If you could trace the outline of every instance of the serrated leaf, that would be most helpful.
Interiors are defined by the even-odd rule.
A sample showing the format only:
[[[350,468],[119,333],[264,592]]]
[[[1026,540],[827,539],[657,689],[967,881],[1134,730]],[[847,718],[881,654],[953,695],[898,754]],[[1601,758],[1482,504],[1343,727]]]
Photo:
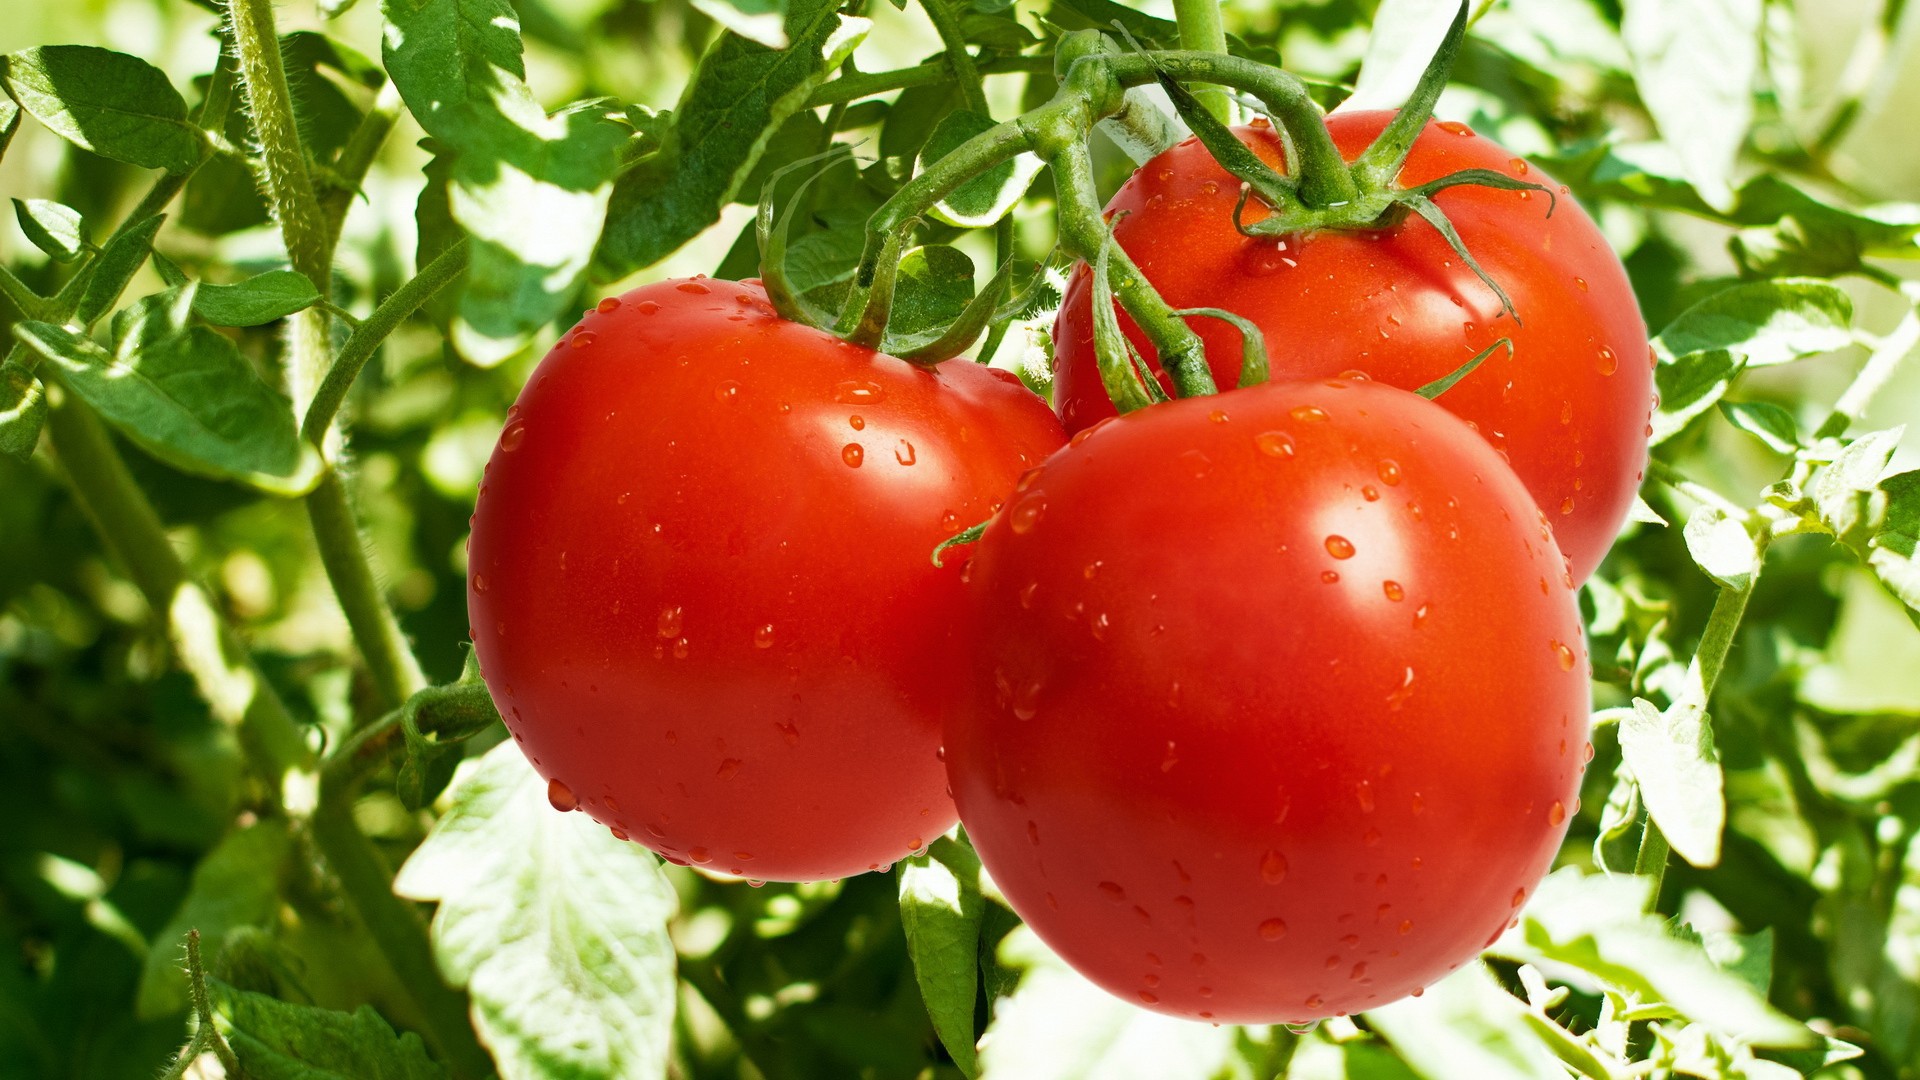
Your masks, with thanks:
[[[504,1080],[533,1080],[561,1075],[582,1080],[663,1075],[667,1069],[676,992],[675,953],[666,928],[676,909],[676,896],[650,851],[615,838],[584,814],[560,814],[547,803],[547,785],[510,741],[467,764],[451,793],[451,807],[399,872],[394,891],[413,899],[440,902],[432,926],[436,956],[448,981],[469,989],[476,1029],[493,1054]]]
[[[1640,96],[1665,141],[1679,157],[1681,171],[1708,204],[1724,208],[1733,202],[1731,183],[1735,158],[1753,121],[1755,84],[1760,64],[1761,0],[1624,0],[1620,28]]]
[[[1425,1076],[1485,1080],[1533,1080],[1564,1075],[1565,1071],[1538,1031],[1527,1022],[1527,1006],[1499,986],[1483,964],[1473,963],[1428,988],[1420,998],[1408,998],[1366,1013],[1369,1026],[1384,1036],[1415,1071]]]
[[[608,120],[605,103],[580,103],[549,118],[525,83],[517,16],[506,0],[387,0],[383,58],[408,107],[450,161],[447,211],[474,239],[452,337],[458,351],[478,364],[492,365],[519,351],[537,328],[559,316],[573,301],[601,229],[619,153],[629,131]]]
[[[785,49],[789,44],[785,24],[786,0],[691,0],[694,7],[734,34],[772,49]]]
[[[978,1073],[974,1026],[974,1007],[979,978],[979,950],[984,903],[980,891],[980,860],[970,845],[942,836],[924,853],[902,861],[899,872],[900,914],[921,995],[934,1028],[958,1068],[970,1078]]]
[[[1684,530],[1684,537],[1690,555],[1698,567],[1721,586],[1745,590],[1750,584],[1759,562],[1759,549],[1745,526],[1716,507],[1704,504],[1690,514]]]
[[[1675,852],[1697,867],[1710,867],[1718,863],[1726,814],[1723,776],[1709,719],[1701,707],[1683,702],[1664,712],[1643,699],[1634,699],[1634,713],[1620,721],[1619,738],[1623,755],[1636,780],[1651,819],[1658,825]]]
[[[273,270],[231,285],[201,284],[194,295],[193,311],[208,322],[218,326],[239,327],[259,326],[285,317],[319,302],[320,296],[311,281],[301,274],[290,270]]]
[[[1879,484],[1887,499],[1884,521],[1868,543],[1868,562],[1885,586],[1912,611],[1920,612],[1920,471],[1897,474],[1887,478]]]
[[[1637,494],[1629,513],[1629,519],[1633,521],[1665,527],[1670,523],[1642,498]]]
[[[203,135],[189,120],[184,100],[158,68],[133,56],[93,46],[59,45],[26,49],[0,58],[0,81],[14,100],[41,123],[74,144],[113,160],[177,174],[189,171],[200,157]]]
[[[1652,344],[1663,362],[1696,353],[1724,350],[1742,356],[1747,367],[1772,366],[1847,347],[1851,343],[1852,300],[1847,293],[1829,281],[1801,279],[1741,283],[1716,293],[1688,308],[1662,329]]]
[[[734,34],[724,34],[707,50],[674,111],[674,122],[660,150],[641,161],[616,181],[596,262],[602,275],[615,278],[656,262],[717,220],[720,208],[730,201],[754,165],[774,130],[803,106],[807,95],[833,71],[867,32],[868,19],[840,16],[836,0],[791,0],[784,25],[791,46],[777,51]]]
[[[205,327],[186,324],[191,288],[148,297],[115,318],[116,344],[113,352],[66,328],[38,322],[17,323],[13,333],[50,362],[49,369],[63,386],[86,401],[109,423],[154,456],[185,471],[241,481],[273,493],[302,494],[318,480],[321,464],[313,448],[299,438],[289,400],[266,385],[228,339]]]
[[[1723,350],[1689,353],[1671,361],[1661,360],[1654,373],[1660,404],[1652,419],[1653,432],[1650,441],[1655,446],[1677,434],[1695,417],[1711,408],[1724,394],[1745,363],[1739,355]]]
[[[1751,434],[1778,453],[1790,455],[1800,447],[1800,436],[1797,423],[1792,414],[1780,406],[1766,402],[1730,402],[1722,400],[1719,404],[1720,412],[1737,428]]]
[[[216,1026],[250,1080],[444,1080],[445,1070],[430,1058],[420,1037],[410,1032],[399,1034],[367,1004],[350,1013],[280,1001],[267,995],[240,990],[210,977],[207,984]]]
[[[204,957],[216,957],[228,935],[238,928],[271,924],[278,909],[281,874],[293,844],[285,819],[269,819],[229,832],[195,867],[186,896],[170,921],[155,937],[146,958],[134,1010],[141,1019],[154,1019],[184,1010],[189,1004],[187,978],[184,963],[184,943],[189,931],[199,930]]]
[[[47,412],[44,388],[39,379],[25,366],[10,362],[0,366],[0,453],[22,459],[34,452]]]
[[[86,225],[80,213],[60,203],[38,199],[19,200],[13,200],[18,225],[32,244],[57,262],[71,262],[84,253],[88,242]]]
[[[1851,442],[1827,465],[1816,474],[1809,493],[1813,499],[1821,519],[1841,542],[1861,548],[1884,515],[1886,498],[1879,487],[1881,479],[1905,429],[1895,428],[1866,434]]]
[[[988,1080],[1211,1080],[1217,1077],[1253,1077],[1236,1052],[1237,1028],[1197,1024],[1141,1009],[1117,999],[1075,973],[1024,924],[1008,934],[999,947],[1001,963],[1025,972],[1012,995],[999,1001],[980,1048],[981,1076]]]
[[[1669,1012],[1700,1023],[1718,1035],[1765,1047],[1804,1047],[1818,1044],[1815,1034],[1776,1010],[1741,977],[1716,965],[1699,944],[1672,936],[1659,918],[1644,913],[1652,879],[1627,874],[1587,875],[1570,866],[1547,876],[1523,912],[1520,931],[1503,936],[1493,949],[1496,954],[1532,963],[1548,962],[1571,965],[1632,996],[1643,1006],[1664,1005]]]
[[[959,317],[974,294],[973,283],[974,268],[971,259],[958,249],[943,245],[931,245],[912,249],[901,258],[894,299],[887,327],[890,336],[905,336],[944,326]]]
[[[1037,155],[1026,153],[1001,163],[962,185],[932,209],[932,216],[948,224],[971,228],[991,226],[1012,210],[1029,188],[1044,164]],[[941,120],[928,138],[918,157],[921,170],[938,161],[969,139],[994,127],[996,123],[989,117],[961,109],[949,113]]]
[[[101,253],[83,271],[88,277],[75,316],[81,326],[90,326],[117,304],[121,294],[151,253],[153,240],[164,221],[164,216],[156,214],[120,231],[108,241]]]

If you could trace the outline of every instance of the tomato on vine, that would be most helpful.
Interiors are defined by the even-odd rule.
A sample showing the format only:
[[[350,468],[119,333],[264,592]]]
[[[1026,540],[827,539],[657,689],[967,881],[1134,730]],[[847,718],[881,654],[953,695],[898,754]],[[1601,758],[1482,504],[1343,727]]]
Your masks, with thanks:
[[[885,866],[941,835],[955,820],[936,752],[940,711],[954,688],[948,660],[964,594],[958,565],[936,570],[927,557],[937,542],[995,510],[1017,477],[1065,439],[1053,414],[1012,375],[963,361],[923,368],[778,317],[759,284],[696,279],[660,282],[602,302],[542,360],[509,416],[482,485],[471,537],[469,606],[478,657],[503,718],[546,778],[556,807],[580,810],[672,859],[755,879],[822,880]]]
[[[1598,564],[1628,514],[1645,469],[1653,389],[1646,329],[1624,269],[1593,222],[1566,192],[1529,163],[1458,123],[1430,123],[1420,133],[1395,180],[1404,189],[1476,170],[1542,186],[1540,191],[1463,183],[1432,195],[1478,269],[1432,224],[1409,212],[1399,223],[1376,229],[1328,229],[1278,236],[1244,236],[1235,226],[1242,185],[1196,139],[1182,143],[1143,165],[1109,202],[1116,240],[1174,309],[1211,305],[1240,314],[1264,331],[1275,378],[1324,378],[1352,368],[1409,390],[1439,378],[1503,337],[1512,343],[1439,400],[1472,424],[1512,465],[1549,518],[1579,582]],[[1070,432],[1113,414],[1095,364],[1089,272],[1083,265],[1071,281],[1055,329],[1055,401]],[[1343,158],[1352,162],[1387,128],[1392,112],[1360,112],[1328,116],[1326,126]],[[1193,319],[1217,381],[1231,387],[1239,377],[1238,331],[1223,322]],[[1279,167],[1284,153],[1277,133],[1262,122],[1234,132],[1264,163]],[[1132,320],[1122,326],[1145,357],[1154,352]],[[1244,206],[1243,221],[1253,226],[1269,214],[1257,200]]]
[[[1081,973],[1125,1000],[1178,1016],[1223,1022],[1297,1022],[1366,1009],[1417,991],[1467,961],[1506,927],[1551,862],[1571,815],[1584,758],[1589,692],[1580,618],[1558,547],[1525,489],[1486,443],[1439,406],[1377,382],[1343,380],[1253,386],[1230,394],[1162,403],[1091,427],[1023,479],[972,554],[972,692],[945,725],[947,761],[959,814],[994,881],[1034,930]]]

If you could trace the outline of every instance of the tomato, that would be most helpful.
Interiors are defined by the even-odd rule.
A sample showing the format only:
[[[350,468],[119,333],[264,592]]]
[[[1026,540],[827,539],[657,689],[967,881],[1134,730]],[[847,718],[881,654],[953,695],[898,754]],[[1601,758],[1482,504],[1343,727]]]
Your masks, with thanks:
[[[1416,216],[1379,233],[1324,232],[1255,241],[1236,232],[1231,218],[1240,184],[1191,139],[1145,164],[1110,202],[1117,240],[1173,307],[1222,307],[1249,318],[1264,331],[1275,379],[1325,377],[1353,368],[1410,390],[1446,375],[1503,337],[1513,342],[1437,400],[1470,422],[1507,457],[1550,520],[1579,582],[1598,564],[1629,512],[1645,466],[1653,387],[1647,331],[1622,265],[1591,220],[1560,186],[1551,218],[1546,194],[1467,185],[1450,188],[1434,197],[1474,256],[1511,297],[1517,322],[1432,226]],[[1055,401],[1072,432],[1114,412],[1099,382],[1092,344],[1089,274],[1083,265],[1071,280],[1056,327]],[[1429,124],[1416,142],[1399,179],[1408,188],[1465,168],[1484,168],[1550,186],[1554,181],[1495,143],[1456,123]],[[1231,388],[1239,375],[1240,333],[1219,319],[1192,317],[1220,385]],[[1391,112],[1355,112],[1326,118],[1341,153],[1351,160],[1382,130]],[[1271,128],[1247,127],[1236,133],[1264,159],[1278,167],[1281,144]],[[1123,314],[1123,325],[1144,356],[1153,356],[1147,341]],[[1247,207],[1248,222],[1266,213],[1256,200]]]
[[[1488,445],[1437,405],[1379,383],[1336,381],[1258,387],[1153,406],[1087,430],[1024,479],[978,543],[969,572],[976,632],[971,694],[947,720],[944,745],[959,815],[995,882],[1035,931],[1081,973],[1123,999],[1178,1016],[1238,1023],[1301,1022],[1372,1007],[1419,990],[1469,959],[1509,924],[1555,854],[1575,806],[1590,701],[1581,625],[1559,552],[1529,495]]]
[[[577,808],[669,858],[756,879],[826,879],[880,868],[945,832],[955,819],[937,752],[941,708],[953,690],[949,637],[966,601],[957,563],[938,571],[928,556],[941,539],[991,514],[1021,471],[1065,441],[1054,414],[1010,374],[959,361],[928,370],[778,318],[758,284],[684,279],[657,283],[602,302],[543,359],[509,414],[480,490],[470,545],[469,607],[478,657],[495,702],[562,809]]]

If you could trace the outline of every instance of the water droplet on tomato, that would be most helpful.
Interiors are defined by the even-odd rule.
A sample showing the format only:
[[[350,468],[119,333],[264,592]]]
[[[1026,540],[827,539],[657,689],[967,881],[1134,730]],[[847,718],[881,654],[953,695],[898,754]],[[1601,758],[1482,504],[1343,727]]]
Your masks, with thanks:
[[[775,633],[774,626],[770,623],[759,626],[754,632],[753,639],[755,647],[761,649],[771,648],[774,643]]]
[[[1551,640],[1550,644],[1560,667],[1563,671],[1571,671],[1575,664],[1575,656],[1573,650],[1566,644],[1557,640]]]
[[[683,608],[679,606],[671,606],[662,609],[657,621],[657,631],[659,636],[663,638],[672,638],[678,636],[681,632],[684,617]]]
[[[501,452],[508,453],[515,451],[523,444],[527,425],[523,422],[516,420],[508,423],[502,432],[499,442],[499,448]]]
[[[716,400],[725,403],[731,403],[737,400],[742,388],[739,382],[732,380],[724,380],[715,387],[714,394]]]
[[[848,419],[849,426],[855,430],[863,430],[865,426],[864,418],[858,415],[851,415]]]
[[[573,333],[570,344],[573,349],[580,349],[591,346],[597,339],[595,334],[589,331],[580,330]]]
[[[1303,423],[1313,423],[1324,422],[1329,419],[1329,414],[1323,409],[1314,405],[1304,405],[1293,408],[1289,414],[1296,420]]]
[[[1404,600],[1405,594],[1404,588],[1397,581],[1385,580],[1383,584],[1383,591],[1385,596],[1389,601],[1398,602]]]
[[[707,286],[696,281],[688,281],[679,283],[675,286],[678,291],[698,295],[705,295],[712,292]]]
[[[894,456],[900,466],[913,466],[916,462],[916,452],[912,444],[905,439],[901,439],[897,443]]]
[[[1009,516],[1009,526],[1015,535],[1023,535],[1031,531],[1043,515],[1046,507],[1046,501],[1043,493],[1035,491],[1014,505]]]
[[[1188,450],[1181,454],[1180,461],[1183,467],[1196,479],[1204,478],[1210,473],[1212,464],[1211,459],[1205,454],[1198,450]]]
[[[477,593],[484,593],[488,591],[489,583],[485,575],[477,573],[473,575],[472,584],[473,591]]]
[[[676,659],[685,659],[689,655],[690,647],[688,639],[683,636],[674,641],[672,652]]]
[[[1278,940],[1287,933],[1287,925],[1281,918],[1267,918],[1258,925],[1259,936],[1265,940],[1271,941]]]
[[[1284,855],[1276,849],[1270,849],[1262,858],[1260,864],[1260,873],[1262,880],[1268,884],[1278,884],[1285,879],[1288,869],[1288,862]]]
[[[691,861],[698,864],[705,864],[711,862],[711,854],[705,847],[693,847],[688,849],[687,854]]]
[[[730,780],[737,775],[742,765],[739,759],[727,758],[722,760],[716,769],[715,776],[722,781]]]
[[[1548,812],[1548,820],[1550,825],[1557,826],[1566,820],[1567,810],[1563,802],[1556,799],[1551,805]]]
[[[841,456],[844,463],[851,468],[858,468],[863,464],[864,452],[862,445],[855,443],[848,443],[841,449]]]
[[[1094,639],[1098,641],[1104,641],[1111,627],[1111,623],[1108,615],[1103,612],[1095,615],[1089,624],[1089,630]]]
[[[1596,365],[1598,372],[1604,376],[1612,376],[1618,369],[1618,358],[1612,349],[1603,346],[1598,352]]]
[[[1229,416],[1224,410],[1214,409],[1209,412],[1209,421],[1216,424],[1223,424],[1228,422]]]
[[[1526,898],[1526,891],[1524,887],[1516,890],[1512,896],[1510,902],[1510,906],[1514,907],[1518,907],[1522,905]]]
[[[1030,681],[1015,690],[1011,700],[1011,711],[1016,718],[1024,721],[1033,719],[1037,712],[1038,701],[1043,688],[1039,681]]]
[[[1139,998],[1143,1002],[1149,1004],[1157,1003],[1159,999],[1152,991],[1142,990],[1137,993]]]
[[[571,812],[578,808],[578,800],[569,787],[558,778],[549,780],[547,796],[550,804],[555,810],[562,812]]]
[[[1474,133],[1467,124],[1456,121],[1443,121],[1436,124],[1440,129],[1451,134],[1462,136],[1470,136]]]
[[[1412,695],[1415,675],[1412,667],[1408,666],[1404,670],[1402,682],[1388,695],[1386,702],[1391,710],[1397,710],[1403,707],[1405,703]]]
[[[1336,534],[1328,536],[1325,541],[1325,547],[1329,554],[1336,559],[1344,560],[1352,558],[1356,552],[1354,545],[1344,537]]]
[[[1124,901],[1126,893],[1123,887],[1114,881],[1101,881],[1097,884],[1101,892],[1106,895],[1108,899],[1116,903]]]
[[[615,297],[607,297],[600,300],[596,306],[596,310],[601,313],[610,313],[618,309],[621,305],[621,300]]]
[[[609,832],[616,840],[623,841],[627,841],[631,838],[623,831],[616,827],[609,827]]]
[[[1323,584],[1335,584],[1340,580],[1340,576],[1338,572],[1333,570],[1326,570],[1321,573],[1320,578]]]
[[[1293,440],[1288,434],[1278,431],[1267,431],[1254,436],[1254,443],[1257,450],[1264,455],[1276,458],[1292,458],[1296,452]]]
[[[834,400],[839,403],[852,405],[877,403],[885,399],[885,391],[882,386],[869,380],[847,380],[836,385],[834,393]]]
[[[659,304],[653,301],[643,301],[636,305],[636,310],[643,315],[651,315],[655,313],[659,310]]]

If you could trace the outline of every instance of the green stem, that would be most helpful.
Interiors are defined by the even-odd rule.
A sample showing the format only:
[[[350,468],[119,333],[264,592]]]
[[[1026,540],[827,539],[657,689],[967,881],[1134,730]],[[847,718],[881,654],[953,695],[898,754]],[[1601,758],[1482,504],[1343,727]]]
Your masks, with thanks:
[[[1733,518],[1742,519],[1751,515],[1749,511],[1704,485],[1685,476],[1673,466],[1657,457],[1649,459],[1649,474],[1675,491],[1699,503],[1711,505]]]
[[[1228,53],[1219,0],[1174,0],[1174,9],[1180,44],[1183,50],[1219,54]],[[1209,114],[1224,124],[1232,123],[1231,103],[1225,91],[1214,88],[1198,91],[1196,96]]]
[[[320,203],[326,226],[325,242],[330,253],[336,246],[349,208],[372,164],[398,120],[402,102],[396,86],[390,79],[382,88],[339,154],[334,168],[336,185],[321,198]]]
[[[264,162],[262,177],[266,197],[280,226],[293,269],[309,277],[316,286],[326,291],[329,259],[323,219],[307,169],[278,42],[271,0],[229,0],[228,7],[240,77],[247,95],[254,132],[261,146]]]
[[[1465,36],[1467,9],[1462,2],[1443,40],[1409,98],[1382,132],[1354,163],[1352,172],[1362,188],[1376,190],[1388,186],[1395,179],[1414,143],[1424,129],[1447,82]]]
[[[211,1002],[206,988],[205,973],[201,950],[201,937],[199,929],[190,929],[186,939],[190,997],[195,1014],[206,1033],[206,1040],[228,1076],[238,1077],[243,1075],[238,1060],[215,1024]]]
[[[955,13],[948,6],[949,0],[921,0],[921,6],[929,18],[941,40],[965,107],[984,117],[991,115],[982,84],[980,72],[971,53],[964,32]]]
[[[1181,398],[1214,393],[1216,389],[1200,338],[1151,286],[1124,250],[1115,243],[1107,253],[1113,292],[1154,346],[1161,366],[1168,372]],[[1095,186],[1091,156],[1083,141],[1071,141],[1057,151],[1050,161],[1055,176],[1061,248],[1090,264],[1098,255],[1107,235]]]
[[[954,69],[946,59],[909,68],[842,76],[820,85],[807,100],[806,108],[810,109],[849,102],[906,88],[939,84],[955,77]],[[1052,70],[1052,59],[1045,56],[1010,56],[975,62],[976,68],[981,75],[1042,73]]]
[[[190,675],[216,717],[239,728],[242,745],[262,775],[274,783],[285,770],[310,766],[314,757],[302,730],[201,587],[191,581],[157,513],[138,486],[97,415],[69,395],[56,395],[48,414],[47,432],[79,502],[98,532],[126,566],[129,576],[174,640],[177,661]]]
[[[305,500],[321,559],[354,636],[383,709],[396,707],[428,684],[376,580],[340,474],[331,468]]]
[[[1896,328],[1879,342],[1860,371],[1837,399],[1832,412],[1815,434],[1820,438],[1838,437],[1864,416],[1873,399],[1893,377],[1901,364],[1920,342],[1920,313],[1910,308]]]
[[[482,1078],[493,1074],[492,1061],[476,1039],[468,1015],[467,995],[445,983],[435,962],[428,926],[416,905],[392,892],[392,873],[383,856],[353,821],[353,788],[337,783],[331,764],[322,774],[320,800],[311,820],[312,835],[340,883],[345,896],[425,1021],[426,1037],[455,1077]]]
[[[46,299],[37,294],[4,265],[0,265],[0,290],[26,320],[43,320],[48,306]]]
[[[1669,859],[1670,845],[1649,813],[1645,817],[1641,843],[1636,856],[1634,873],[1639,876],[1650,878],[1652,882],[1645,903],[1644,912],[1651,913],[1657,911]]]
[[[469,248],[464,238],[438,255],[362,320],[342,347],[313,396],[303,421],[302,434],[307,440],[320,445],[358,375],[386,338],[466,268]]]

